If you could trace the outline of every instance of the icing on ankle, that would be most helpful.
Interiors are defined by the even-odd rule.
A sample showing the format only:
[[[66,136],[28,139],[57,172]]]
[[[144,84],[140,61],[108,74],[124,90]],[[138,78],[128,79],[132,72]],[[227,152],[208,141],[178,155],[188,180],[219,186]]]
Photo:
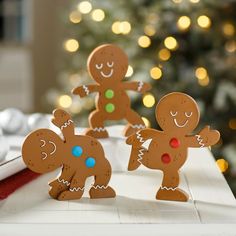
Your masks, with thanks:
[[[92,188],[97,189],[107,189],[108,188],[108,184],[107,186],[103,185],[95,185],[97,186],[93,185]]]
[[[64,185],[69,186],[70,184],[70,182],[64,179],[61,179],[59,178],[57,179],[59,183],[63,183]]]
[[[84,191],[85,187],[80,188],[82,187],[78,187],[76,188],[75,186],[74,188],[70,188],[69,191],[73,192]]]
[[[92,129],[94,130],[93,131],[99,132],[103,132],[107,130],[103,127],[96,127]]]
[[[161,186],[160,189],[170,191],[174,191],[178,188],[177,187],[173,188],[171,187]]]

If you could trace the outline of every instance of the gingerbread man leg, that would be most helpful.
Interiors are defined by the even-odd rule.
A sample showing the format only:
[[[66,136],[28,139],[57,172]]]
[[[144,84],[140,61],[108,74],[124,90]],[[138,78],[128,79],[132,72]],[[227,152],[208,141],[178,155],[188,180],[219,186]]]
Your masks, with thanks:
[[[79,173],[74,176],[70,184],[69,189],[63,192],[59,195],[58,200],[69,200],[80,199],[82,197],[84,190],[84,188],[86,177],[81,175],[81,173]]]
[[[106,138],[108,137],[108,133],[105,128],[104,125],[105,118],[104,117],[103,113],[97,110],[96,110],[92,112],[89,117],[89,123],[91,128],[87,129],[85,133],[87,135],[97,138]]]
[[[147,152],[147,150],[140,145],[140,147],[132,147],[132,148],[129,161],[128,168],[129,171],[132,171],[136,169],[142,164],[142,160],[144,156]]]
[[[126,114],[126,116],[125,118],[129,123],[125,128],[123,132],[125,134],[123,135],[127,137],[129,136],[135,132],[146,127],[141,117],[136,112],[131,109],[129,109]]]
[[[104,168],[102,173],[99,173],[95,175],[95,181],[89,192],[90,196],[91,199],[102,198],[114,198],[116,195],[115,190],[114,192],[113,188],[108,185],[111,177],[111,167],[108,161],[106,161],[103,165],[104,167],[102,168]]]
[[[163,171],[163,178],[162,185],[158,191],[156,195],[156,199],[162,200],[177,201],[182,201],[184,202],[188,200],[188,194],[186,193],[182,190],[178,188],[179,184],[179,175],[178,171],[174,172],[167,171]]]
[[[69,182],[65,180],[59,179],[57,179],[53,181],[49,183],[49,184],[51,188],[49,192],[49,194],[52,198],[57,199],[60,194],[60,193],[64,192],[64,191],[69,189]]]

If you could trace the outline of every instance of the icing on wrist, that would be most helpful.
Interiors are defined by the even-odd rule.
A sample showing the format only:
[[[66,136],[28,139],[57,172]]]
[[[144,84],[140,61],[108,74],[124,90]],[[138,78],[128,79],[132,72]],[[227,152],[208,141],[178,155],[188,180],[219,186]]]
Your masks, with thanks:
[[[143,158],[144,152],[142,152],[146,149],[143,148],[138,150],[140,151],[139,152],[137,160],[141,165],[143,163],[141,162]]]
[[[142,89],[144,84],[141,80],[140,82],[139,80],[138,85],[137,91],[140,92]]]
[[[137,133],[136,131],[136,136],[140,143],[144,143],[145,142],[140,133],[140,131],[138,131]]]
[[[85,85],[82,86],[87,96],[90,92],[87,86]]]
[[[142,129],[146,128],[146,126],[142,124],[134,124],[130,126],[133,128]]]
[[[71,120],[69,120],[63,124],[60,128],[62,130],[67,127],[72,123],[74,122]]]
[[[195,135],[196,139],[197,137],[198,144],[199,144],[201,148],[205,146],[203,142],[203,140],[200,135]]]

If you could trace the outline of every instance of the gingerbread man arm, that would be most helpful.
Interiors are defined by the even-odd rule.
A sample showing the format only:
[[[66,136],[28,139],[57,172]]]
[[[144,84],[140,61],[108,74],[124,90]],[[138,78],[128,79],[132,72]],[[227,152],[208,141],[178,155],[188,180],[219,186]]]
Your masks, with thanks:
[[[188,136],[187,139],[187,143],[189,147],[208,147],[213,145],[217,143],[220,138],[220,133],[216,130],[210,130],[210,127],[208,126],[206,126],[197,134],[193,136]]]
[[[142,82],[142,81],[137,82],[133,81],[135,82],[124,82],[123,85],[123,89],[128,90],[136,91],[142,93],[143,93],[151,89],[151,85],[147,83]]]
[[[99,90],[99,85],[93,84],[95,85],[86,85],[80,86],[76,88],[75,87],[72,91],[72,94],[79,95],[80,97],[84,97],[94,92],[98,92]]]

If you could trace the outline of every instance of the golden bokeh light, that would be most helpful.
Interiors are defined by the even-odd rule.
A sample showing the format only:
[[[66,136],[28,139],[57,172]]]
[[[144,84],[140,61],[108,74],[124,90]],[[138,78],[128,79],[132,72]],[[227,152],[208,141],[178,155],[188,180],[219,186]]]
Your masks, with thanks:
[[[80,23],[82,19],[80,12],[76,11],[72,11],[69,16],[70,21],[75,24]]]
[[[199,3],[200,0],[188,0],[192,3]]]
[[[146,48],[150,46],[151,45],[151,41],[149,37],[144,35],[142,36],[140,36],[138,40],[138,43],[140,47]]]
[[[183,31],[188,29],[190,27],[191,23],[191,21],[189,17],[187,16],[182,16],[178,19],[177,23],[177,27],[181,30],[183,30]]]
[[[210,27],[211,25],[211,21],[209,17],[205,15],[202,15],[198,17],[197,20],[198,25],[202,28],[205,28],[206,29]]]
[[[204,87],[209,85],[210,80],[208,76],[206,76],[206,77],[202,79],[198,79],[198,81],[199,85]]]
[[[155,97],[150,93],[149,93],[143,96],[143,102],[144,106],[148,107],[149,108],[153,107],[155,103]]]
[[[183,1],[181,0],[171,0],[175,3],[181,3]]]
[[[120,26],[120,32],[123,34],[129,34],[131,30],[131,24],[127,21],[122,21],[124,22],[120,22],[119,28]]]
[[[169,50],[164,48],[165,49],[161,49],[158,54],[158,57],[163,61],[167,61],[171,56],[171,54]]]
[[[88,14],[92,9],[92,4],[88,1],[83,1],[79,3],[77,7],[79,11],[83,14]]]
[[[216,161],[216,165],[217,164],[219,168],[222,173],[226,172],[229,166],[228,162],[224,159],[219,159]]]
[[[171,50],[173,50],[177,49],[178,45],[177,41],[174,37],[170,36],[166,38],[165,37],[164,43],[165,47]]]
[[[144,28],[144,32],[147,36],[151,36],[155,35],[156,31],[155,27],[151,25],[146,25]]]
[[[79,48],[79,42],[77,40],[73,39],[69,39],[65,41],[64,44],[64,49],[69,52],[76,52]]]
[[[132,65],[131,67],[129,64],[128,69],[126,73],[125,77],[131,77],[133,74],[133,70]]]
[[[121,33],[120,30],[120,22],[119,21],[115,21],[112,25],[111,30],[112,28],[112,32],[116,34],[120,34]]]
[[[223,33],[227,36],[233,36],[235,32],[235,30],[234,25],[230,23],[225,23],[222,28]]]
[[[236,130],[236,118],[231,118],[233,119],[230,119],[228,124],[230,129],[235,130]]]
[[[58,102],[59,106],[65,108],[69,108],[71,106],[72,102],[72,100],[70,96],[66,95],[61,95],[58,100]]]
[[[99,22],[103,21],[105,17],[105,13],[104,12],[102,9],[96,9],[92,11],[91,16],[93,20]]]
[[[151,127],[151,123],[150,122],[146,117],[142,117],[142,119],[146,127],[149,128]]]
[[[201,80],[206,78],[208,74],[206,69],[203,67],[198,67],[195,71],[195,76],[200,80]]]
[[[225,47],[226,51],[230,52],[231,53],[236,51],[236,41],[232,40],[227,42],[226,41]]]
[[[161,78],[162,74],[162,70],[158,67],[153,67],[150,71],[150,75],[152,78],[156,80]]]

